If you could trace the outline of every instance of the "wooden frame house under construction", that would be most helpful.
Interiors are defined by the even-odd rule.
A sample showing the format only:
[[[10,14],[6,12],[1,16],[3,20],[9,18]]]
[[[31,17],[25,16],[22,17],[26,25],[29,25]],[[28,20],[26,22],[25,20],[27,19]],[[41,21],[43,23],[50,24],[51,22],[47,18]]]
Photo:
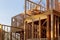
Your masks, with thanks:
[[[17,26],[17,27],[20,27],[22,30],[20,31],[18,30],[17,31],[15,30],[15,32],[17,32],[20,33],[21,35],[20,35],[21,40],[59,40],[59,37],[60,37],[60,10],[59,10],[60,8],[59,8],[59,3],[58,0],[46,0],[46,3],[47,4],[45,8],[45,7],[39,4],[32,1],[30,0],[25,0],[25,12],[22,13],[16,16],[12,17],[12,26]],[[40,2],[43,0],[40,0]],[[49,4],[50,2],[51,4]],[[20,21],[19,19],[21,19]],[[13,28],[12,29],[14,31]],[[22,23],[20,24],[20,23]],[[14,20],[15,20],[15,21]],[[13,21],[14,21],[14,22]],[[22,33],[22,34],[21,33]]]
[[[60,15],[59,4],[58,0],[46,0],[46,5],[47,3],[46,7],[43,6],[30,0],[25,0],[25,12],[22,13],[16,16],[12,17],[12,26],[16,26],[22,29],[23,30],[13,30],[13,29],[12,27],[12,31],[14,31],[21,34],[20,36],[21,40],[59,40],[60,34]],[[49,4],[50,3],[52,4]],[[54,6],[53,7],[53,5],[54,5]],[[50,6],[51,6],[51,7],[50,8]],[[57,6],[58,6],[58,7],[57,8]]]
[[[41,5],[42,0],[38,1],[40,0],[37,1],[40,3],[37,3],[32,0],[25,0],[25,8],[24,12],[21,13],[17,15],[12,17],[11,21],[11,25],[10,36],[10,40],[16,40],[18,39],[13,39],[13,35],[12,37],[13,33],[17,34],[15,33],[19,34],[19,39],[17,40],[60,40],[60,4],[59,0],[44,0],[46,1],[44,7],[42,3]],[[17,37],[15,34],[16,37],[14,38],[18,38]],[[8,39],[7,38],[7,40],[8,40]]]

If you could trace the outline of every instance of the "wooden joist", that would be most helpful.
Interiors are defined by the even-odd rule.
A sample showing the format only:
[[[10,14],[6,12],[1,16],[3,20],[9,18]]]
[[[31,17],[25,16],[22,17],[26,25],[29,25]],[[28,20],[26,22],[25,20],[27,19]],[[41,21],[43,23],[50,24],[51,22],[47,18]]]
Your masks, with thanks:
[[[32,22],[32,18],[36,20],[33,21],[35,21],[39,20],[39,16],[41,20],[44,19],[48,18],[47,17],[46,15],[42,14],[39,15],[34,15],[27,18],[26,17],[25,21],[29,22],[27,23]]]

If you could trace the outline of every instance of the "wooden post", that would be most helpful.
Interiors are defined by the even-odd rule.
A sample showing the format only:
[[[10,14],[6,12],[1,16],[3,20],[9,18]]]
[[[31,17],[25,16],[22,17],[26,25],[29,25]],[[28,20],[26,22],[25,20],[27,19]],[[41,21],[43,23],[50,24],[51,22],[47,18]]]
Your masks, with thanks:
[[[16,40],[16,32],[15,34],[15,40]]]
[[[13,26],[12,28],[13,24],[13,18],[11,19],[11,23],[12,27],[11,25],[10,36],[10,40],[12,40],[12,30]]]
[[[47,10],[52,9],[53,9],[53,0],[46,0],[47,6]],[[51,5],[51,9],[50,7]]]
[[[46,0],[47,10],[49,9],[49,2],[50,4],[49,0]]]
[[[1,24],[0,25],[1,29],[0,27],[0,40],[4,39],[3,38],[3,33],[2,35],[3,31],[2,28],[3,30],[3,28]]]
[[[25,40],[25,21],[24,23],[24,40]]]
[[[53,14],[51,14],[51,40],[53,40]]]
[[[56,27],[56,40],[58,40],[59,36],[59,17],[57,15],[56,22],[57,22]]]
[[[33,30],[34,25],[33,18],[32,20],[32,40],[33,40],[34,36],[34,28]]]
[[[11,25],[10,36],[10,40],[12,40],[12,30],[13,26],[12,28],[13,24],[13,18],[11,19],[11,23],[12,27]]]
[[[41,40],[41,21],[39,17],[39,39]]]
[[[0,40],[2,40],[2,30],[0,28]]]
[[[58,31],[58,40],[59,38],[59,16],[58,19],[58,25],[57,23]]]
[[[51,30],[50,32],[51,28],[49,21],[50,23],[50,15],[48,15],[47,18],[47,32],[46,36],[47,34],[47,39],[50,40],[51,40]]]
[[[49,16],[47,16],[47,34],[46,32],[47,36],[47,39],[49,40]]]
[[[58,0],[55,0],[55,10],[58,11],[59,9],[59,5],[58,2],[59,4]]]
[[[56,16],[53,17],[55,18],[54,21],[55,19],[54,24],[54,40],[58,40],[58,29],[59,23],[58,25],[59,20],[58,22],[58,17]]]
[[[56,28],[57,28],[56,24],[57,26],[56,21],[56,16],[53,17],[55,18],[54,21],[55,19],[54,24],[54,39],[55,39],[57,35],[56,34]]]
[[[12,32],[10,32],[10,40],[12,40]]]
[[[26,38],[25,33],[25,28],[26,24],[25,26],[25,20],[24,20],[26,16],[26,4],[27,0],[25,0],[25,13],[23,21],[24,25],[24,40],[26,40],[25,36]]]

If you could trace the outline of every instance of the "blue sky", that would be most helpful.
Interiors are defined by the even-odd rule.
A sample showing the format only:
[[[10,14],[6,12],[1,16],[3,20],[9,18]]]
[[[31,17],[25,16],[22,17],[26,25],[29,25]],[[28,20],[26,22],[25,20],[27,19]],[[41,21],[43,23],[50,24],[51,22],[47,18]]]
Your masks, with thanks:
[[[24,0],[0,0],[0,24],[12,25],[11,24],[11,17],[12,17],[20,13],[24,10]],[[37,0],[36,2],[38,2]]]
[[[11,17],[12,17],[18,14],[24,10],[24,0],[0,0],[0,24],[12,25],[11,24]]]

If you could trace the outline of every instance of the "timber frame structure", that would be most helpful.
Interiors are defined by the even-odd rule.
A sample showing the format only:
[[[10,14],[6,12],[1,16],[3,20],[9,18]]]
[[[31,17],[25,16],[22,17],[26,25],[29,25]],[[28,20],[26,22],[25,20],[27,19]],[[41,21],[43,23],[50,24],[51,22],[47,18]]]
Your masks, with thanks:
[[[44,6],[43,5],[42,3],[41,5],[42,0],[39,1],[39,3],[33,2],[33,0],[25,0],[25,7],[24,12],[21,13],[17,15],[12,17],[11,22],[11,26],[7,26],[10,27],[11,27],[9,34],[10,34],[9,37],[9,40],[60,40],[60,2],[57,1],[59,0],[45,0],[46,2]],[[5,40],[5,39],[3,39],[3,35],[2,38],[2,39],[0,37],[0,40],[1,40]],[[8,25],[2,25],[3,27]],[[19,36],[17,36],[18,33]],[[8,40],[8,38],[6,39],[6,40]],[[13,36],[14,34],[14,38]],[[4,27],[4,29],[5,29],[5,28]],[[8,28],[7,29],[8,31]],[[4,31],[4,33],[5,33],[5,32]],[[2,32],[2,34],[3,34],[3,33]],[[7,35],[8,35],[8,34],[7,33]]]
[[[54,0],[46,0],[46,4],[48,5],[45,7],[40,4],[34,2],[30,0],[25,0],[25,12],[22,13],[21,14],[19,14],[19,16],[21,16],[21,17],[23,21],[22,21],[22,24],[21,23],[20,28],[22,28],[23,29],[23,34],[20,36],[21,37],[21,40],[59,40],[60,37],[60,11],[59,11],[59,4],[58,4],[58,0],[55,0],[55,1]],[[18,15],[12,18],[15,19]],[[17,24],[17,21],[16,24],[15,24],[16,26],[20,24]],[[16,21],[19,20],[19,18],[16,19]],[[13,22],[12,22],[12,26],[14,26]],[[51,4],[49,4],[50,2]],[[20,33],[20,31],[18,31]],[[21,37],[23,35],[23,37]],[[55,6],[52,6],[55,5]],[[46,8],[46,7],[48,7]],[[40,1],[41,2],[41,1]],[[51,2],[50,1],[51,1]],[[54,4],[53,3],[54,3]],[[51,7],[50,6],[51,6]],[[58,6],[58,7],[57,7]],[[19,21],[20,22],[20,21]],[[22,26],[21,25],[22,25]]]

